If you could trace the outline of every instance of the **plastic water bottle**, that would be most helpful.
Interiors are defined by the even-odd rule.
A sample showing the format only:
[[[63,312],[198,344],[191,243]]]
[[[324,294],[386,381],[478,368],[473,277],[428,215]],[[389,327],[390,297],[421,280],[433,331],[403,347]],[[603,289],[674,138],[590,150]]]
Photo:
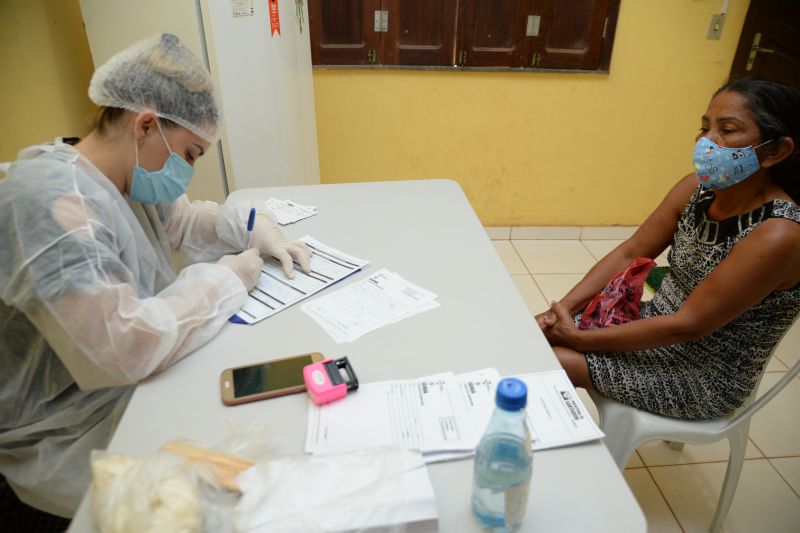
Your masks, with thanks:
[[[522,521],[527,505],[532,465],[531,436],[525,420],[525,407],[527,400],[527,388],[524,382],[515,378],[506,378],[498,383],[496,395],[496,408],[477,449],[475,457],[472,502],[473,513],[481,525],[497,532],[505,532],[515,530]]]

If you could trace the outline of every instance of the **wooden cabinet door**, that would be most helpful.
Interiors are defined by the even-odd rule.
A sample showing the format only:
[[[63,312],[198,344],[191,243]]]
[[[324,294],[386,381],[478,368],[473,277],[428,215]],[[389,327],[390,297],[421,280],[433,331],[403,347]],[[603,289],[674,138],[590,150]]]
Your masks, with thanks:
[[[527,20],[527,15],[531,12],[533,0],[460,0],[458,10],[458,32],[456,52],[456,64],[462,66],[516,67],[530,65],[526,60],[529,52],[530,40],[524,38]]]
[[[454,64],[456,0],[383,0],[382,9],[388,11],[388,32],[382,33],[381,62],[385,64],[407,65],[445,66]]]
[[[535,66],[540,68],[587,69],[592,70],[600,68],[603,55],[603,32],[609,12],[609,0],[572,0],[568,2],[556,0],[546,2],[538,2],[537,14],[541,15],[540,33],[538,37],[529,37],[532,41],[531,54],[541,54]]]
[[[335,65],[339,64],[352,65],[378,63],[381,33],[374,32],[374,12],[380,9],[380,0],[309,0],[308,5],[310,31],[315,38],[311,39],[312,62],[316,65]]]

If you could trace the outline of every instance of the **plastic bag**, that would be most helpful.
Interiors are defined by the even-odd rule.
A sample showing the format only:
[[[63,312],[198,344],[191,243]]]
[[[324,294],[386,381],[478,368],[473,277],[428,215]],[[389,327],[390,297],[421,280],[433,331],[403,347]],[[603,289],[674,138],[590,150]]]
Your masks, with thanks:
[[[264,422],[247,419],[229,419],[227,440],[214,449],[186,441],[173,441],[163,444],[162,449],[142,459],[102,451],[94,450],[91,457],[92,483],[90,490],[92,515],[96,528],[103,533],[160,533],[166,531],[184,533],[234,533],[233,511],[240,497],[235,481],[236,476],[254,464],[256,459],[266,461],[272,456],[272,444]]]
[[[360,450],[329,455],[297,455],[258,464],[237,477],[243,495],[235,510],[236,531],[251,533],[325,533],[340,532],[401,533],[407,531],[438,531],[438,514],[435,493],[420,451],[388,447]]]
[[[584,330],[608,327],[640,319],[639,304],[642,297],[644,283],[651,269],[656,266],[655,261],[642,257],[636,257],[624,270],[612,278],[606,286],[592,299],[583,312],[579,324],[579,329]]]

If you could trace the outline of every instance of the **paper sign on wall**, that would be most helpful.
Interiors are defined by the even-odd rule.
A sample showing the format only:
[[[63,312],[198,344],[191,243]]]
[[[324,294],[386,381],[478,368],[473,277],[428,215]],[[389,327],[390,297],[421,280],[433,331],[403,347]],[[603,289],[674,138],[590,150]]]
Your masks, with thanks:
[[[254,16],[254,11],[253,0],[231,0],[231,4],[233,15],[233,17]]]
[[[280,29],[279,8],[278,4],[278,0],[269,0],[270,27],[271,25],[271,37],[277,32],[280,37],[281,34]]]

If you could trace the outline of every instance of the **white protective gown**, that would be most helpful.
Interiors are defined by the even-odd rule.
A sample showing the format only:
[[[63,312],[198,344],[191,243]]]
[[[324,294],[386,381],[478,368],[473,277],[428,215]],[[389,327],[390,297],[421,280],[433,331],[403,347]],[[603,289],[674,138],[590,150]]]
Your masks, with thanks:
[[[245,241],[247,208],[203,202],[191,203],[184,195],[171,205],[147,206],[124,197],[97,169],[74,148],[57,140],[55,144],[35,146],[23,151],[0,184],[0,428],[0,470],[23,501],[54,514],[72,517],[89,483],[89,451],[106,446],[137,382],[175,363],[213,337],[244,301],[247,291],[237,275],[227,267],[210,262],[225,254],[240,252]],[[172,268],[172,253],[179,249],[184,267],[177,276]]]

